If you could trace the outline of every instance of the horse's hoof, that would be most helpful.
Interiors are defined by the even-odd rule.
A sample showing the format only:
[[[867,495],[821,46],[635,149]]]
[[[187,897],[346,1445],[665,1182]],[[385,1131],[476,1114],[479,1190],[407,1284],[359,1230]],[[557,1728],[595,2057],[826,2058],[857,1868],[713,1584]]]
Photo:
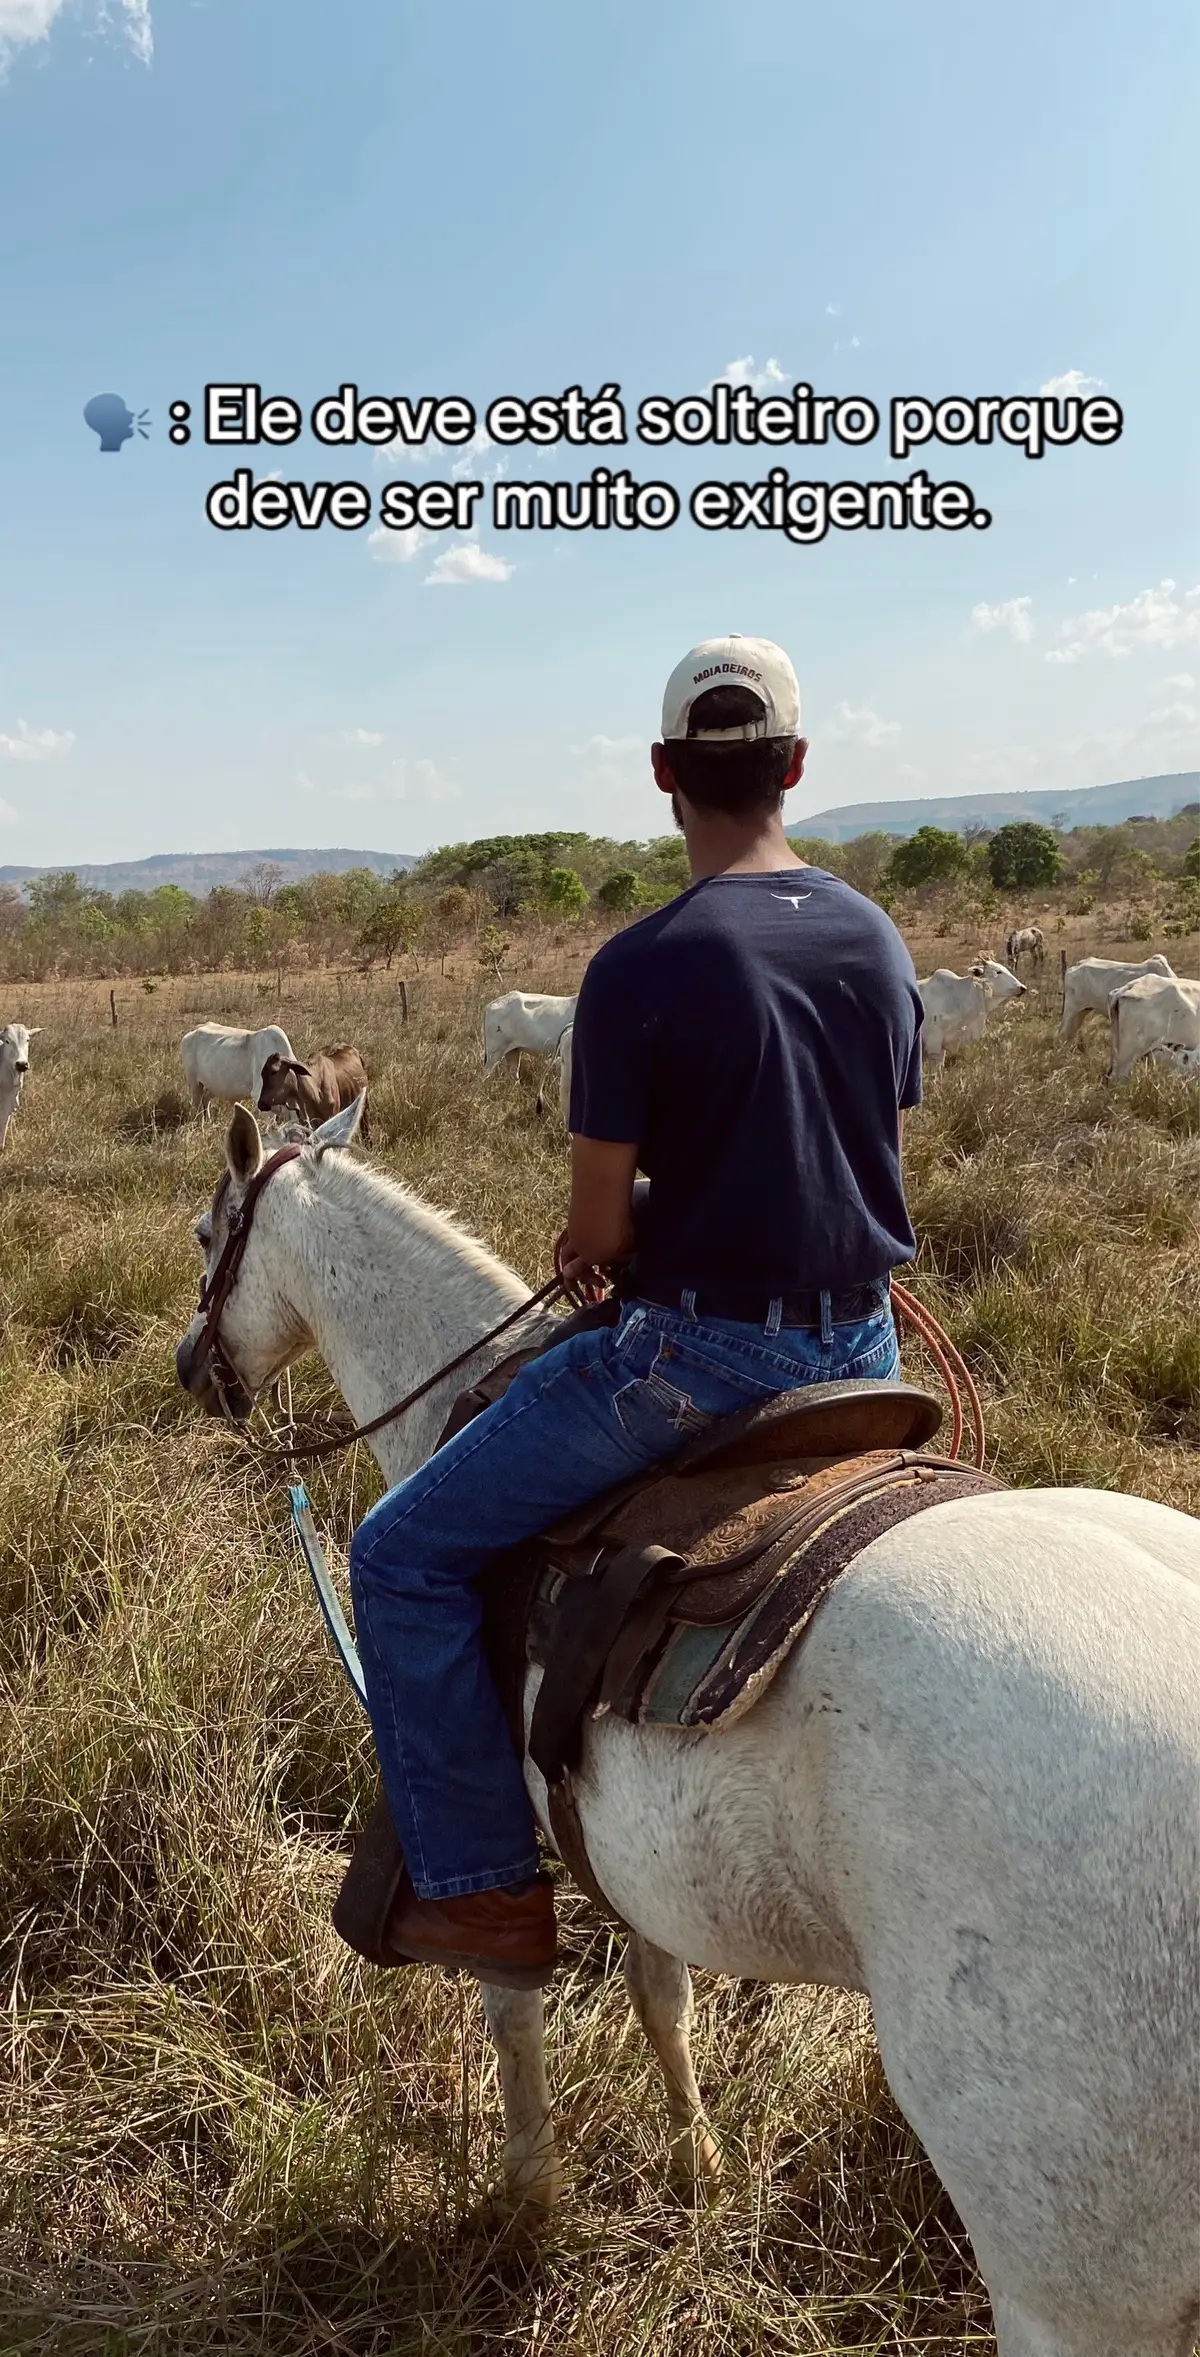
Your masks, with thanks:
[[[504,2202],[513,2221],[529,2227],[546,2224],[560,2205],[563,2191],[563,2172],[557,2154],[527,2160],[505,2171]]]
[[[697,2124],[672,2142],[669,2172],[670,2188],[677,2198],[692,2206],[715,2201],[721,2193],[723,2181],[723,2156],[707,2124]]]

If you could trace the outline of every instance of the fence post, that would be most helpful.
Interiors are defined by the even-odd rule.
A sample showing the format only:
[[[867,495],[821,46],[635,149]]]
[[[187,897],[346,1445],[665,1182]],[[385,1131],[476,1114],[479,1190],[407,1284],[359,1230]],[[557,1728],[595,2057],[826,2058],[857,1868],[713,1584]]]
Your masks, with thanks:
[[[400,978],[398,982],[398,991],[401,1014],[401,1025],[407,1025],[409,1019],[409,1007],[407,985],[405,978]]]
[[[110,989],[110,1004],[111,1024],[113,1029],[116,1030],[118,1026],[118,1019],[115,998],[115,989]]]
[[[1064,947],[1060,951],[1060,976],[1061,994],[1060,1017],[1065,1008],[1065,983],[1067,971],[1067,952]]]

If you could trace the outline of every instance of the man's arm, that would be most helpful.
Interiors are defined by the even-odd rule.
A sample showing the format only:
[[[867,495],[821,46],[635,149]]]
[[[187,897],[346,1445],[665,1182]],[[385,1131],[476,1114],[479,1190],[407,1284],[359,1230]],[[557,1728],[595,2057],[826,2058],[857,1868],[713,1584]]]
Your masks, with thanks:
[[[567,1230],[571,1250],[582,1264],[601,1268],[630,1258],[636,1241],[632,1210],[632,1194],[639,1152],[636,1143],[611,1142],[575,1135],[571,1139],[571,1188]]]

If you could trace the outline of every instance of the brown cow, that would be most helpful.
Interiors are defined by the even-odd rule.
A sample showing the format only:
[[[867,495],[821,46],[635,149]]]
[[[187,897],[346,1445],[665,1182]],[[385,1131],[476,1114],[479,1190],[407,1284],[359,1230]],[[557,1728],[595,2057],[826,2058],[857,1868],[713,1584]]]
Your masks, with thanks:
[[[294,1111],[309,1128],[315,1127],[349,1105],[367,1086],[367,1071],[358,1049],[344,1043],[326,1049],[307,1063],[272,1053],[263,1064],[258,1110],[265,1112]],[[367,1110],[365,1106],[358,1134],[365,1144],[369,1139]]]

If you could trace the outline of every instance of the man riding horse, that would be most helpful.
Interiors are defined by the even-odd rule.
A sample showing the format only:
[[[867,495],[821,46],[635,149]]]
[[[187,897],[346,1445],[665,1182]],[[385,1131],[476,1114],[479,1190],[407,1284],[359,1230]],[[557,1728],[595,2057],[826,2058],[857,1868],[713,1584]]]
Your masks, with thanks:
[[[783,797],[804,773],[799,691],[790,659],[772,642],[733,635],[697,645],[671,673],[650,766],[684,836],[693,883],[678,898],[607,941],[585,972],[574,1020],[568,1275],[621,1270],[618,1323],[578,1333],[525,1366],[505,1393],[372,1508],[353,1536],[350,1568],[359,1646],[382,1779],[404,1862],[380,1941],[390,1963],[435,1962],[509,1985],[540,1986],[556,1959],[553,1883],[541,1870],[525,1781],[482,1647],[478,1580],[491,1555],[534,1535],[574,1507],[672,1455],[718,1418],[809,1382],[895,1376],[899,1354],[889,1299],[889,1272],[916,1251],[899,1166],[903,1109],[920,1101],[920,1002],[912,960],[887,914],[836,877],[797,858],[782,827]],[[635,1204],[638,1168],[652,1184]]]

